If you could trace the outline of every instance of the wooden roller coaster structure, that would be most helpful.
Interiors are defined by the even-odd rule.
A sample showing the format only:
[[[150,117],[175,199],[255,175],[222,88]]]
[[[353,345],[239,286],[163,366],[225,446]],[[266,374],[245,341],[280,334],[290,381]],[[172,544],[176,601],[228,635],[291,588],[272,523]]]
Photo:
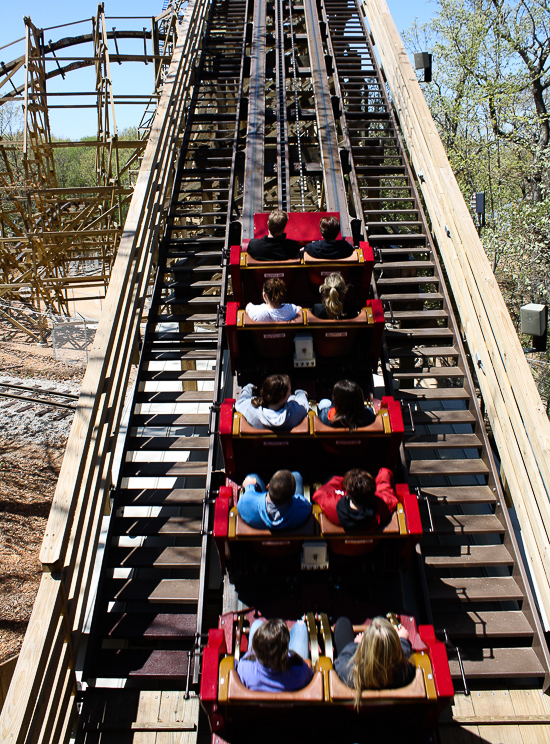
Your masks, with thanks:
[[[104,742],[119,736],[210,738],[207,725],[199,720],[198,690],[207,631],[235,601],[234,588],[220,570],[212,533],[215,501],[225,481],[218,431],[221,402],[234,392],[225,329],[231,247],[252,236],[254,214],[278,207],[299,212],[340,212],[343,233],[368,242],[377,254],[372,293],[385,304],[386,325],[381,360],[386,393],[400,400],[407,426],[400,461],[411,492],[417,492],[425,535],[412,561],[430,624],[446,644],[455,688],[466,692],[438,731],[441,741],[457,741],[455,726],[528,725],[543,737],[550,719],[546,698],[534,693],[548,689],[550,662],[543,626],[550,612],[549,540],[550,426],[508,314],[402,44],[384,0],[276,0],[189,1],[174,39],[174,47],[117,251],[102,316],[82,388],[40,556],[44,569],[31,620],[0,718],[1,742]],[[127,415],[123,416],[130,369],[139,347],[138,373]],[[503,701],[497,712],[477,707],[468,690]],[[144,337],[139,335],[149,281],[155,284]],[[520,551],[506,502],[514,505],[523,540]],[[481,395],[499,459],[497,466],[480,408]]]

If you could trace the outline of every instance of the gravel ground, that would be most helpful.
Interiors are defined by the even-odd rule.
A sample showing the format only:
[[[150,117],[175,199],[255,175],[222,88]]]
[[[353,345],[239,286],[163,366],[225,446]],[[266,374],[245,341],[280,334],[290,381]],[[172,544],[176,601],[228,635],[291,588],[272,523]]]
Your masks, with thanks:
[[[0,397],[0,430],[3,434],[4,441],[20,444],[25,441],[55,446],[64,446],[69,433],[73,418],[73,412],[67,409],[59,408],[50,408],[46,406],[35,406],[22,411],[28,404]],[[23,385],[28,387],[78,395],[80,386],[73,383],[64,383],[52,384],[52,381],[35,378],[12,377],[4,374],[0,374],[0,384],[7,383],[14,385]]]
[[[11,404],[7,398],[0,398],[0,663],[18,653],[31,612],[41,575],[39,552],[73,416],[71,411],[67,417],[61,408],[49,409],[39,406],[20,411],[26,404],[18,402]],[[35,344],[28,344],[24,334],[17,334],[0,323],[0,381],[31,386],[49,387],[64,392],[78,394],[85,366],[69,366],[54,360],[51,349],[39,347]]]

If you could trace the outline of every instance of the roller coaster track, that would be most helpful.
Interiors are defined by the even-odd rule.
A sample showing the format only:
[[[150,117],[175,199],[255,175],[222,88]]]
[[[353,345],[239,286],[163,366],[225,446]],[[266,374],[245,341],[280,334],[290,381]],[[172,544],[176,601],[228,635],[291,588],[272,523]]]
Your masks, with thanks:
[[[266,5],[259,0],[214,0],[199,62],[158,261],[119,477],[112,492],[112,506],[84,669],[76,742],[96,742],[108,727],[107,708],[132,722],[127,731],[140,729],[130,713],[121,712],[130,692],[110,688],[131,687],[138,691],[169,691],[195,703],[204,633],[216,623],[221,607],[222,579],[211,539],[212,503],[224,477],[216,437],[218,405],[233,389],[223,331],[224,309],[230,293],[226,273],[229,247],[251,234],[251,214],[274,204],[276,187],[282,208],[339,211],[357,238],[361,233],[378,252],[374,290],[386,305],[386,326],[383,370],[387,389],[401,400],[408,426],[402,464],[421,501],[425,535],[418,558],[436,631],[447,643],[455,682],[490,689],[496,678],[542,679],[548,676],[548,653],[492,455],[462,339],[399,130],[360,7],[355,0]],[[195,731],[196,717],[186,727],[181,723],[156,730]],[[266,95],[265,107],[253,96],[260,88]],[[164,702],[151,702],[160,721]]]

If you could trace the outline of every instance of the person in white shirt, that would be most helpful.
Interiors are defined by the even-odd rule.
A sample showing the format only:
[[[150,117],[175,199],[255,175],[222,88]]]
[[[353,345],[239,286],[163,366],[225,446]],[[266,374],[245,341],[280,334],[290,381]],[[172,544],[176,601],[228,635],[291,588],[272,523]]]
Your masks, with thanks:
[[[278,278],[270,278],[264,283],[262,295],[264,300],[263,304],[255,305],[249,302],[246,307],[246,313],[253,321],[270,322],[287,322],[292,320],[298,316],[302,308],[291,303],[282,303],[286,293],[286,286],[283,280]]]

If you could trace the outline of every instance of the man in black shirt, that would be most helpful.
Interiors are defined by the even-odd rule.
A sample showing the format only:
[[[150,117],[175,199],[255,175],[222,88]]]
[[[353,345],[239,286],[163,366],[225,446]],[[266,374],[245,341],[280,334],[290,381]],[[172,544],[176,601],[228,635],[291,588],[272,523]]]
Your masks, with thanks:
[[[305,253],[314,258],[328,260],[337,260],[351,256],[354,250],[353,246],[343,239],[337,240],[337,236],[340,231],[340,225],[339,220],[335,217],[321,218],[319,225],[322,240],[313,241],[305,246]]]
[[[263,261],[282,261],[297,258],[300,246],[296,241],[287,239],[284,231],[288,220],[288,215],[285,211],[279,210],[273,210],[269,216],[268,221],[268,235],[261,238],[251,239],[248,246],[248,254],[256,260]]]

